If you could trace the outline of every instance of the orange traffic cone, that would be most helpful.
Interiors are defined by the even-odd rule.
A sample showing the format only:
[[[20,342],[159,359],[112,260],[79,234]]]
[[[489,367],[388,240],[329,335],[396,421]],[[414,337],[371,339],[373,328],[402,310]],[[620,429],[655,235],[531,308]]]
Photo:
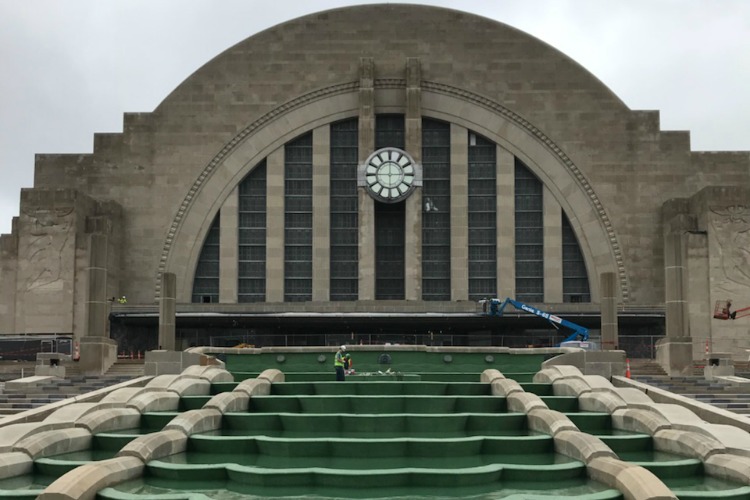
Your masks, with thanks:
[[[629,358],[626,358],[625,375],[626,378],[630,379],[631,377],[631,371]]]

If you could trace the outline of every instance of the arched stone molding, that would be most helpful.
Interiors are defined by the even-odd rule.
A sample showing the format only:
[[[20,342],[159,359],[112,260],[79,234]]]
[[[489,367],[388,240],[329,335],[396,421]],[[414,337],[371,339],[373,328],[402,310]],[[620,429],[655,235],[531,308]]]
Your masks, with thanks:
[[[566,212],[577,236],[586,262],[593,302],[599,299],[599,275],[603,272],[615,272],[619,276],[621,300],[627,301],[629,295],[628,282],[618,241],[606,211],[590,183],[565,152],[539,129],[519,115],[491,100],[461,89],[432,82],[422,82],[422,115],[456,123],[485,136],[521,159],[549,189]],[[158,268],[159,274],[168,271],[177,273],[177,302],[190,302],[194,271],[204,239],[212,221],[225,199],[242,179],[263,159],[290,140],[321,125],[358,115],[358,84],[350,83],[330,87],[302,96],[271,111],[244,129],[224,147],[204,169],[190,189],[173,220],[165,240]],[[404,88],[404,79],[376,80],[375,89]],[[157,274],[156,297],[160,294]]]
[[[296,137],[324,124],[358,115],[358,83],[350,83],[334,86],[302,96],[267,113],[237,134],[206,166],[190,188],[171,223],[163,245],[155,285],[155,298],[160,296],[160,275],[165,272],[174,272],[177,277],[177,302],[190,302],[194,273],[203,243],[214,219],[229,194],[257,164],[271,153]]]

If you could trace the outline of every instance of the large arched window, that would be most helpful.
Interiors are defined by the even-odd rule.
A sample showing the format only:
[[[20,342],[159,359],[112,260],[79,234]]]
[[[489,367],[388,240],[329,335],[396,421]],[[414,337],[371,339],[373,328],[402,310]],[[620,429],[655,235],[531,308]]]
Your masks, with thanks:
[[[251,302],[265,302],[266,282],[266,165],[264,160],[240,183],[239,188],[238,267],[238,302],[242,303]]]
[[[523,302],[544,302],[544,262],[543,185],[534,175],[520,160],[515,159],[515,258],[516,280],[516,299]]]
[[[562,245],[563,295],[563,302],[590,302],[590,290],[587,272],[584,259],[577,239],[570,222],[567,216],[563,212],[562,217]]]
[[[284,206],[285,210],[284,231],[284,302],[310,301],[312,297],[312,225],[313,221],[312,198],[313,171],[312,164],[312,133],[308,133],[286,144],[284,162]]]
[[[405,296],[405,201],[395,203],[375,202],[375,266],[376,284],[375,297],[379,300],[403,300]],[[385,114],[376,116],[375,143],[375,150],[386,147],[394,147],[402,149],[405,147],[405,128],[404,115],[395,115]]]
[[[220,239],[220,215],[217,214],[212,224],[200,253],[193,283],[192,303],[215,303],[219,302]]]
[[[451,136],[451,123],[425,118],[422,123],[422,261],[422,301],[451,301],[453,264],[461,265],[461,285],[468,286],[468,299],[475,300],[498,294],[499,268],[514,265],[515,283],[504,283],[504,288],[514,288],[518,301],[545,302],[545,275],[561,277],[562,290],[551,291],[565,302],[589,302],[591,297],[585,260],[570,222],[563,211],[559,232],[545,234],[544,185],[521,160],[514,160],[514,212],[509,222],[515,229],[513,236],[500,234],[498,218],[498,145],[468,129],[465,136],[466,158],[457,158],[451,153],[452,141],[462,140]],[[266,302],[270,286],[288,302],[311,301],[313,296],[313,143],[311,131],[284,145],[283,182],[284,187],[283,250],[284,278],[271,285],[267,281],[268,254],[282,249],[267,248],[268,204],[278,204],[268,199],[267,165],[265,159],[239,183],[237,302]],[[333,301],[356,301],[359,297],[360,220],[357,175],[359,152],[358,118],[353,118],[330,124],[329,207],[329,279],[317,286],[329,286],[328,290],[315,291]],[[374,201],[375,300],[405,300],[405,233],[407,225],[404,201],[392,203]],[[194,279],[193,302],[219,302],[220,255],[219,216],[213,222],[201,251]],[[405,131],[404,115],[376,115],[375,147],[404,147]],[[452,214],[451,186],[457,176],[467,184],[466,214]],[[451,220],[466,220],[467,240],[451,241]],[[451,260],[452,245],[466,245],[465,261],[456,263]],[[554,262],[545,262],[545,244],[563,248]],[[507,255],[515,255],[515,262],[497,263],[504,247]],[[451,161],[466,161],[466,169],[452,169]]]
[[[496,171],[497,147],[494,143],[470,131],[468,137],[468,260],[468,272],[469,300],[476,300],[497,295],[497,203]]]
[[[332,123],[330,130],[330,301],[351,301],[358,299],[358,202],[357,179],[358,145],[358,118]]]
[[[449,301],[451,297],[451,235],[450,220],[451,200],[450,196],[451,180],[450,124],[436,120],[422,119],[422,161],[423,177],[422,200],[422,300],[436,300]]]

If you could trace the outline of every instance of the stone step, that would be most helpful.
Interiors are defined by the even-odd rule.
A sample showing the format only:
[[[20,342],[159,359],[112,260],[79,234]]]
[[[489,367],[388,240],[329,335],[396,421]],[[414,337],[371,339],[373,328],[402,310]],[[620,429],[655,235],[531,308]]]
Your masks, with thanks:
[[[120,366],[114,365],[106,374],[106,376],[111,377],[126,377],[131,378],[134,376],[142,376],[144,373],[145,365],[127,365]]]
[[[737,399],[717,398],[710,399],[695,399],[698,401],[709,404],[713,405],[728,404],[750,404],[750,398]]]
[[[11,409],[16,409],[22,411],[39,407],[43,406],[50,403],[52,401],[47,401],[45,402],[36,402],[10,403],[6,403],[0,404],[0,408]]]
[[[11,405],[23,403],[34,402],[40,402],[38,401],[47,402],[53,402],[60,401],[68,397],[56,397],[53,395],[49,395],[51,396],[33,397],[10,400],[0,400],[0,405]]]
[[[713,405],[727,408],[744,408],[750,406],[750,400],[735,401],[724,399],[717,399],[713,400],[703,400],[702,402]]]
[[[121,383],[143,375],[144,363],[128,363],[117,367],[120,372],[98,375],[73,374],[69,377],[64,379],[55,377],[36,377],[23,383],[10,384],[11,388],[16,388],[14,392],[9,393],[5,391],[0,392],[0,418],[43,406],[72,397]],[[33,377],[33,371],[26,373],[27,377]],[[6,384],[2,383],[0,387],[5,388]]]
[[[741,407],[729,407],[721,405],[713,405],[718,408],[733,412],[738,414],[745,415],[750,415],[750,407],[745,406]]]
[[[698,401],[742,415],[750,415],[750,393],[745,389],[729,383],[714,381],[708,381],[701,377],[640,377],[639,381]]]
[[[666,376],[666,372],[653,360],[635,359],[631,359],[630,362],[631,373],[633,377],[640,376],[656,375],[657,376]]]
[[[705,380],[702,376],[664,377],[644,376],[636,377],[638,381],[687,397],[694,399],[698,401],[742,415],[750,415],[750,393],[747,388],[716,380]]]
[[[10,416],[15,415],[27,410],[25,409],[3,408],[0,408],[0,417],[6,416]]]
[[[720,392],[722,393],[704,394],[692,394],[688,393],[684,394],[684,395],[698,399],[746,399],[750,400],[750,394],[746,393],[730,393]]]

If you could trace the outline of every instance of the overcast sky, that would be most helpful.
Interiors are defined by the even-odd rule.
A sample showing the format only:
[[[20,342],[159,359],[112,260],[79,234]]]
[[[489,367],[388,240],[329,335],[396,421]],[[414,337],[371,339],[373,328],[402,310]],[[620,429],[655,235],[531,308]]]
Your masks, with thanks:
[[[94,132],[121,132],[124,112],[151,112],[175,87],[210,59],[236,43],[264,29],[305,14],[341,6],[379,2],[348,0],[0,0],[0,233],[10,233],[11,217],[18,215],[20,188],[33,186],[34,157],[35,153],[91,153]],[[632,109],[660,110],[662,130],[690,130],[693,150],[750,150],[750,0],[527,0],[435,1],[422,3],[468,11],[514,26],[543,40],[575,59],[615,92]]]

